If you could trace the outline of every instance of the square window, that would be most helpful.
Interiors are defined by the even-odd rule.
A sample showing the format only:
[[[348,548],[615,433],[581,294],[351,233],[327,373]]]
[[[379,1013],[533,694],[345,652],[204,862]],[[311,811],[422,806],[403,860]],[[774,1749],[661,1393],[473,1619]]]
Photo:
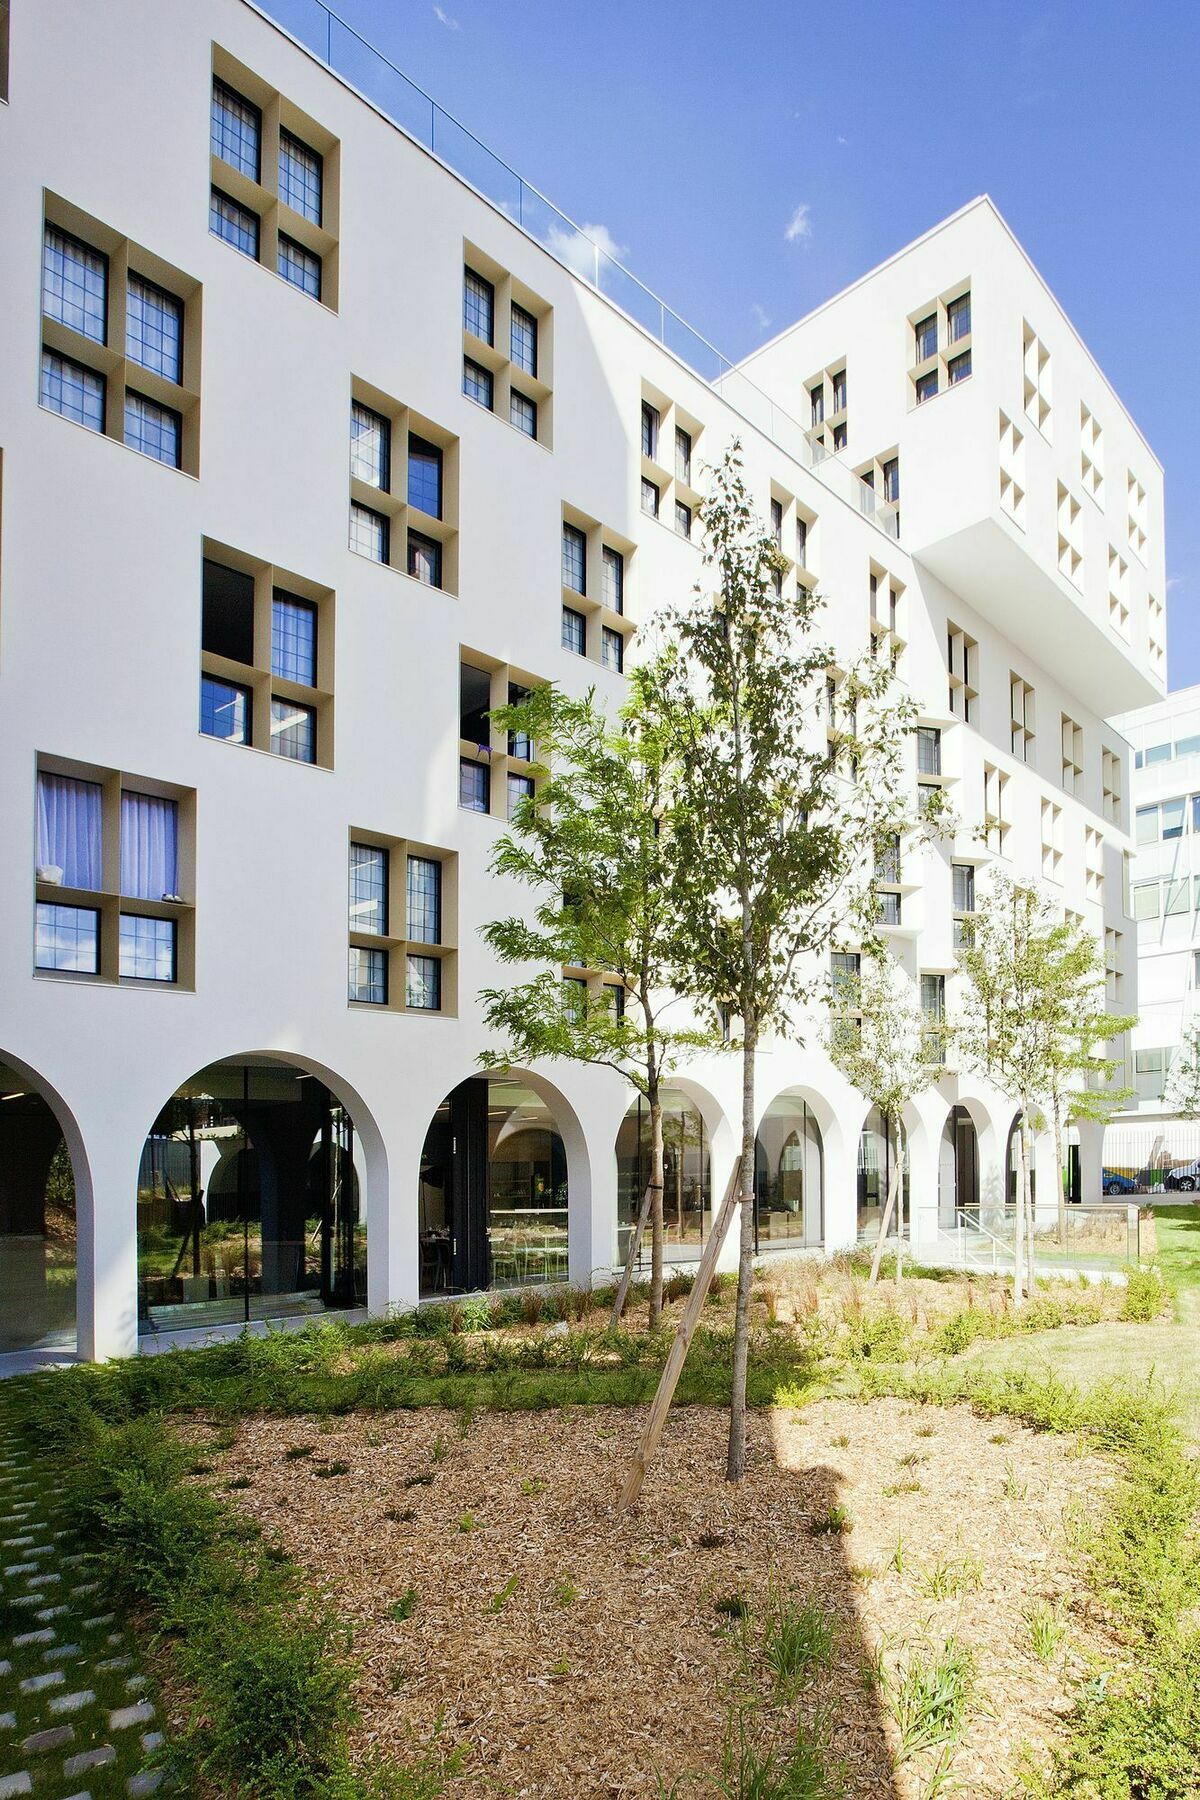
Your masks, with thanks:
[[[348,952],[348,997],[351,1002],[386,1006],[388,998],[388,952],[382,949],[351,946]]]
[[[259,254],[259,216],[213,187],[210,200],[210,231],[252,259],[257,261]]]
[[[624,558],[619,552],[605,545],[602,552],[603,602],[610,610],[623,615],[623,590]]]
[[[602,630],[602,665],[615,672],[623,672],[624,638],[620,632],[606,626]]]
[[[586,656],[586,622],[585,615],[574,609],[564,606],[562,612],[561,640],[563,648],[581,656]]]
[[[119,927],[119,976],[123,979],[172,983],[176,981],[176,922],[172,919],[155,918],[121,913]]]
[[[493,343],[494,333],[494,290],[492,284],[467,267],[464,272],[463,326],[466,331],[490,347]]]
[[[390,491],[390,467],[391,425],[387,418],[355,400],[352,407],[350,443],[350,477],[385,492]]]
[[[350,509],[350,549],[379,563],[387,563],[389,559],[390,522],[386,516],[352,501]]]
[[[507,816],[510,820],[514,819],[522,802],[533,799],[535,795],[534,777],[510,772],[507,777]]]
[[[219,79],[214,79],[211,112],[211,151],[214,156],[235,168],[257,184],[260,178],[261,113],[259,109]]]
[[[251,741],[251,697],[249,688],[204,675],[201,679],[200,729],[201,734],[237,744],[249,745]]]
[[[312,764],[316,759],[316,713],[315,708],[273,696],[271,700],[270,748],[273,753],[287,759]]]
[[[125,444],[143,454],[174,468],[180,468],[182,434],[182,422],[180,414],[132,391],[127,391],[125,403]]]
[[[409,444],[408,479],[407,496],[409,505],[436,519],[442,517],[442,452],[438,447],[415,435],[410,435]]]
[[[535,402],[515,389],[510,389],[510,423],[525,435],[532,439],[537,439],[538,419],[537,406]]]
[[[536,318],[523,308],[514,303],[511,310],[510,352],[512,362],[521,370],[532,377],[537,377],[538,325]]]
[[[272,603],[272,673],[276,678],[315,688],[317,673],[317,608],[315,604],[275,590]]]
[[[323,160],[321,156],[285,129],[280,130],[279,195],[282,202],[319,227],[322,221]]]
[[[48,224],[44,229],[42,307],[44,315],[101,344],[106,343],[108,257]]]
[[[405,1003],[407,1008],[415,1010],[441,1011],[441,964],[439,958],[411,953],[406,960],[406,984]]]
[[[407,541],[407,571],[410,576],[425,584],[440,589],[442,585],[442,545],[437,541],[410,529]]]
[[[389,852],[387,848],[351,841],[349,856],[349,883],[348,924],[350,932],[387,936],[388,916]]]
[[[99,912],[94,909],[38,902],[36,911],[35,968],[96,975],[99,969]]]
[[[319,300],[321,295],[321,278],[322,268],[320,258],[280,231],[278,238],[278,252],[277,271],[284,279],[310,296]]]
[[[675,501],[675,528],[678,535],[690,540],[692,527],[692,509],[683,502]]]
[[[971,351],[969,350],[950,360],[947,364],[947,371],[948,385],[954,385],[968,378],[972,371]]]
[[[128,281],[127,298],[127,355],[131,360],[177,384],[182,381],[183,303],[154,284],[131,274]]]
[[[409,941],[433,944],[441,943],[442,901],[442,865],[437,859],[409,854],[407,861],[406,890],[407,918],[407,936]]]
[[[562,586],[586,596],[586,537],[584,531],[565,522],[562,529]]]
[[[466,396],[490,411],[493,409],[493,379],[490,371],[468,358],[464,358],[463,371],[463,391]]]
[[[655,483],[643,478],[641,482],[641,508],[644,513],[655,518],[659,517],[660,491]]]
[[[921,404],[938,394],[938,375],[936,369],[918,378],[915,384],[915,395],[917,404]]]
[[[488,764],[460,757],[459,803],[460,809],[486,814],[490,811],[490,768]]]
[[[914,325],[915,351],[915,360],[918,364],[937,354],[937,314],[931,314]]]
[[[42,350],[40,400],[42,406],[95,431],[104,432],[106,388],[103,377],[75,362],[48,350]]]

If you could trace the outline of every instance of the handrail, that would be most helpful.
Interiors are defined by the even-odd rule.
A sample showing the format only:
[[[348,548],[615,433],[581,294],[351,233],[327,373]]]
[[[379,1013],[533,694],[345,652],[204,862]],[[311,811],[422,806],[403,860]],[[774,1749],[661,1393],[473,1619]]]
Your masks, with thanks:
[[[438,103],[363,35],[322,0],[244,0],[255,11],[283,29],[399,129],[477,191],[538,244],[622,311],[629,319],[719,393],[726,403],[890,538],[899,540],[899,506],[882,498],[824,446],[813,442],[810,432],[634,274],[588,230],[579,226]]]

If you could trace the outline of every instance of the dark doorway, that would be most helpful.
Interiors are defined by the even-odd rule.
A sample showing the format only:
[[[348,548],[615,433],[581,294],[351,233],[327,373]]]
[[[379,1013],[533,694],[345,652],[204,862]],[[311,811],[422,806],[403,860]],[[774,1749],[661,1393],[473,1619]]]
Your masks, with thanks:
[[[60,1126],[50,1106],[27,1079],[0,1062],[0,1352],[49,1347],[73,1348],[76,1334],[76,1204],[72,1166]]]

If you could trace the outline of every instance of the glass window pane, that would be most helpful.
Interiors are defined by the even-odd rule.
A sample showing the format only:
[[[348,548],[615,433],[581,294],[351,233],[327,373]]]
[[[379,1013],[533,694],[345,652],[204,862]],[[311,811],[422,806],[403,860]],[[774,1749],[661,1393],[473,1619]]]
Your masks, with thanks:
[[[932,314],[918,322],[914,327],[915,341],[915,360],[920,363],[937,352],[937,315]]]
[[[953,905],[955,910],[961,912],[975,911],[975,870],[973,865],[952,865],[953,887]]]
[[[971,296],[967,293],[948,303],[947,310],[948,335],[951,344],[966,336],[971,332]]]
[[[389,851],[383,847],[351,841],[349,864],[349,929],[353,932],[387,935],[388,923],[388,897]]]
[[[314,708],[272,696],[271,705],[271,751],[283,757],[308,763],[315,763],[316,743],[316,712]]]
[[[582,595],[586,594],[586,538],[583,531],[572,525],[564,523],[562,530],[562,585]]]
[[[534,777],[510,772],[507,777],[507,815],[510,820],[514,818],[522,801],[533,798],[535,793]]]
[[[103,377],[66,358],[47,350],[42,350],[40,399],[43,406],[93,430],[103,432],[105,424],[105,382]]]
[[[460,762],[459,803],[461,809],[487,814],[490,809],[490,766],[463,757]]]
[[[464,304],[463,319],[464,329],[486,344],[493,345],[494,295],[492,284],[468,268],[464,272]]]
[[[280,131],[279,191],[282,202],[319,226],[322,219],[322,187],[323,165],[321,156],[284,129]]]
[[[435,859],[410,855],[407,864],[406,900],[407,904],[407,933],[409,941],[436,944],[441,943],[441,910],[442,870],[441,863]]]
[[[98,783],[40,772],[37,778],[37,869],[58,870],[57,880],[67,887],[96,891],[102,887],[102,788]],[[41,879],[56,879],[52,874]]]
[[[252,259],[257,260],[259,252],[259,219],[255,214],[214,188],[210,200],[210,231]]]
[[[537,319],[514,302],[511,315],[511,360],[523,372],[533,377],[537,377],[537,352],[538,334]]]
[[[493,406],[493,380],[490,372],[471,360],[465,358],[463,368],[463,393],[490,411]]]
[[[651,516],[657,518],[659,514],[660,496],[660,490],[655,483],[643,478],[641,482],[641,510]]]
[[[272,674],[282,680],[288,680],[310,687],[316,687],[317,627],[317,606],[313,603],[288,596],[277,590],[272,602]]]
[[[624,639],[620,632],[606,626],[602,631],[602,660],[603,666],[617,672],[623,671],[623,661]]]
[[[643,455],[653,461],[657,459],[658,438],[660,422],[660,416],[657,409],[647,402],[643,402],[641,408],[641,438]]]
[[[536,403],[513,388],[510,392],[510,422],[525,435],[533,439],[537,439],[537,408]]]
[[[120,891],[123,896],[159,900],[175,898],[178,893],[178,807],[174,800],[132,791],[123,790],[120,804]]]
[[[353,502],[350,508],[350,549],[377,562],[386,563],[389,559],[390,521],[383,515]]]
[[[119,974],[121,978],[172,983],[176,981],[176,922],[171,919],[152,918],[129,914],[121,914],[119,931]]]
[[[61,970],[77,973],[94,974],[99,971],[99,912],[93,909],[38,902],[36,909],[35,968]]]
[[[622,554],[606,545],[603,549],[603,603],[616,613],[623,613],[623,586],[624,560]]]
[[[238,744],[249,745],[251,713],[250,693],[247,688],[221,681],[209,676],[202,676],[200,730],[202,734]]]
[[[410,529],[407,542],[407,573],[422,583],[441,589],[442,585],[442,547],[440,543]]]
[[[1158,841],[1158,806],[1151,805],[1137,808],[1135,820],[1135,835],[1137,844],[1152,843]]]
[[[257,183],[260,174],[259,151],[261,132],[261,116],[259,109],[220,80],[214,80],[211,116],[211,153]]]
[[[571,608],[564,606],[562,610],[562,644],[565,649],[582,656],[586,654],[586,621],[583,614]]]
[[[442,517],[442,452],[438,447],[416,436],[409,436],[408,504],[437,519]]]
[[[350,946],[348,954],[348,996],[351,1001],[367,1004],[386,1005],[388,996],[388,955],[385,950]]]
[[[421,955],[408,955],[406,970],[406,1006],[411,1009],[437,1011],[441,1009],[441,964],[438,958]]]
[[[350,465],[352,478],[383,491],[390,491],[390,420],[359,402],[352,402]]]
[[[936,395],[938,391],[938,375],[935,369],[917,379],[915,386],[916,399],[919,404]]]
[[[947,362],[947,372],[949,385],[953,385],[969,377],[972,371],[971,351],[967,351]]]
[[[1145,765],[1150,766],[1172,760],[1172,746],[1169,742],[1146,747],[1145,754]]]
[[[132,274],[128,280],[127,303],[127,354],[131,360],[175,383],[182,382],[183,303],[156,285]]]
[[[320,258],[281,232],[278,238],[278,272],[286,280],[312,297],[320,299],[322,266]]]
[[[52,226],[46,226],[44,234],[42,308],[46,316],[101,344],[106,342],[107,292],[107,257]]]
[[[690,433],[677,426],[675,435],[676,455],[676,478],[691,484],[692,439]]]
[[[675,527],[678,535],[690,540],[692,524],[692,509],[684,503],[676,501],[675,506]]]
[[[1161,834],[1163,841],[1182,837],[1184,821],[1184,800],[1180,797],[1161,802]]]
[[[1135,885],[1132,890],[1132,898],[1133,916],[1135,920],[1150,920],[1158,917],[1160,908],[1160,883],[1155,881]]]
[[[1191,880],[1186,878],[1182,880],[1168,880],[1165,885],[1164,917],[1188,913],[1192,910],[1191,903]]]
[[[126,394],[124,440],[126,445],[153,459],[175,468],[179,468],[181,459],[182,421],[179,413],[132,391]]]

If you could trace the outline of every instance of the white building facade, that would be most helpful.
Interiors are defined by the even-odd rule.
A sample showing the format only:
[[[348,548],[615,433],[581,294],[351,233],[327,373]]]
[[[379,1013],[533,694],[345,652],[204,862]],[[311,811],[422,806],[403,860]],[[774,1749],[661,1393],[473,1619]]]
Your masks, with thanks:
[[[0,807],[9,846],[0,883],[0,1349],[76,1344],[80,1356],[126,1354],[177,1329],[566,1278],[585,1284],[614,1265],[645,1179],[643,1129],[617,1076],[562,1064],[483,1079],[480,990],[502,979],[478,935],[486,920],[530,903],[489,869],[510,806],[531,780],[528,746],[498,734],[487,711],[537,680],[619,702],[640,623],[699,579],[702,468],[740,438],[748,477],[798,580],[819,588],[838,661],[887,654],[920,707],[911,780],[950,787],[954,833],[904,847],[887,906],[890,943],[936,1021],[953,1001],[956,939],[989,862],[1044,880],[1104,943],[1114,1004],[1134,1008],[1137,955],[1126,907],[1131,772],[1111,715],[1160,700],[1165,683],[1162,481],[1155,457],[989,200],[975,201],[733,370],[577,231],[314,5],[291,37],[245,0],[169,9],[14,1],[0,73],[0,311]],[[883,1151],[866,1103],[830,1066],[813,1021],[760,1058],[759,1250],[841,1247],[877,1218]],[[949,1073],[905,1120],[915,1228],[1004,1193],[1011,1102]],[[671,1254],[695,1255],[734,1164],[740,1079],[732,1058],[694,1066],[672,1094],[667,1206]],[[1084,1198],[1100,1190],[1095,1134],[1083,1143]]]

